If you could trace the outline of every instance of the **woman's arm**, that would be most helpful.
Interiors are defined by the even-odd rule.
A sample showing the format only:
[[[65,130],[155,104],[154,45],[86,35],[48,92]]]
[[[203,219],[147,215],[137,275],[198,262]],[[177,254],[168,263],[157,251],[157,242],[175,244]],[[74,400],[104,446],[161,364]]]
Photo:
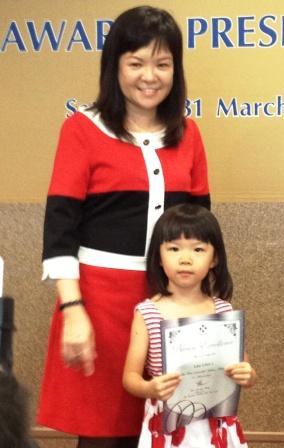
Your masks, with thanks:
[[[197,204],[205,207],[210,210],[211,202],[209,189],[208,178],[207,158],[201,135],[199,129],[197,125],[194,121],[190,120],[191,131],[193,136],[193,145],[192,150],[194,151],[194,155],[193,164],[191,170],[191,195],[192,193],[191,201]]]
[[[61,128],[47,200],[44,224],[44,236],[43,259],[44,272],[43,279],[49,278],[55,280],[61,303],[82,299],[79,284],[79,261],[77,256],[80,243],[80,226],[82,222],[82,211],[85,199],[87,195],[90,175],[89,148],[83,126],[85,120],[81,114],[76,114],[65,120]],[[62,309],[63,322],[61,348],[63,358],[67,365],[77,368],[83,368],[85,375],[93,374],[94,368],[95,348],[94,333],[90,319],[84,306],[78,304]]]
[[[79,304],[73,306],[67,307],[62,310],[63,318],[62,345],[62,355],[65,362],[68,366],[76,368],[82,367],[86,376],[91,375],[94,371],[94,360],[96,356],[95,347],[95,337],[94,330],[89,317],[83,305]],[[58,279],[56,285],[60,298],[61,304],[75,300],[81,299],[81,294],[78,280],[74,279]]]
[[[134,317],[131,330],[130,343],[126,359],[123,375],[123,385],[128,392],[140,398],[151,398],[163,400],[166,400],[170,398],[180,381],[180,377],[179,373],[171,373],[152,378],[151,380],[145,380],[143,377],[144,368],[147,356],[149,340],[146,326],[140,312],[137,311]]]
[[[225,370],[226,375],[232,379],[235,383],[243,387],[247,387],[248,388],[253,386],[256,382],[256,373],[255,369],[251,365],[247,354],[245,351],[244,357],[244,361],[242,362],[227,366]]]

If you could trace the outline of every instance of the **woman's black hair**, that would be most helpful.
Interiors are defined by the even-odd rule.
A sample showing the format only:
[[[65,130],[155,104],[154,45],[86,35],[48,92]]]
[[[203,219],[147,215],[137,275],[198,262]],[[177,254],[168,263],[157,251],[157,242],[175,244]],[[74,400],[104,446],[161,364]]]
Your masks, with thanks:
[[[154,40],[157,49],[163,46],[167,47],[172,54],[174,66],[173,86],[168,96],[157,108],[158,119],[165,125],[166,129],[163,143],[167,146],[175,146],[183,136],[184,122],[184,107],[186,92],[183,64],[182,34],[177,24],[171,15],[165,10],[148,6],[140,6],[128,10],[119,15],[111,27],[110,31],[105,40],[101,59],[100,88],[98,96],[92,107],[100,112],[104,123],[119,137],[131,142],[133,137],[124,127],[126,112],[125,100],[118,82],[118,65],[120,56],[128,51],[133,52],[149,44]]]
[[[215,296],[228,301],[232,298],[233,285],[231,276],[228,270],[226,253],[222,233],[218,222],[215,216],[208,210],[202,206],[191,204],[182,204],[167,209],[159,219],[154,228],[148,252],[147,261],[147,274],[149,283],[156,293],[166,296],[172,295],[167,289],[168,285],[168,279],[160,263],[160,246],[165,242],[179,239],[182,235],[186,238],[193,238],[210,244],[214,247],[214,251],[217,263],[209,272],[202,282],[201,287],[202,292],[211,297]]]

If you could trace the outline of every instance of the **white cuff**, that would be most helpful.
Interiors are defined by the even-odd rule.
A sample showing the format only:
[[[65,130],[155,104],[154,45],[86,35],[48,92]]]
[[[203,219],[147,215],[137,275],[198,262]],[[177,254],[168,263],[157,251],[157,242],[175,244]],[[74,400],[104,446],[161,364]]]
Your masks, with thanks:
[[[54,257],[43,261],[43,271],[42,280],[51,279],[79,279],[80,275],[79,274],[79,262],[77,258],[72,256],[57,256],[59,257]]]

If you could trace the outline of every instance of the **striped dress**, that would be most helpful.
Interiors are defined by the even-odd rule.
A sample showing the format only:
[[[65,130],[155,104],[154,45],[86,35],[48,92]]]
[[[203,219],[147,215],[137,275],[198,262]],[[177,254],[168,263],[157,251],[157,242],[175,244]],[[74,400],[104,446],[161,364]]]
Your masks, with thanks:
[[[176,447],[183,448],[247,448],[247,446],[239,420],[237,416],[217,418],[212,418],[194,421],[184,427],[179,428],[170,434],[164,434],[162,431],[162,419],[163,401],[157,400],[147,399],[145,405],[145,413],[138,448],[172,448]],[[146,371],[151,377],[162,375],[162,359],[161,330],[160,325],[162,318],[160,312],[155,305],[150,299],[147,299],[136,306],[136,310],[140,312],[144,319],[148,331],[149,339],[149,345],[146,363]],[[218,298],[214,298],[215,312],[220,313],[233,310],[231,304]]]

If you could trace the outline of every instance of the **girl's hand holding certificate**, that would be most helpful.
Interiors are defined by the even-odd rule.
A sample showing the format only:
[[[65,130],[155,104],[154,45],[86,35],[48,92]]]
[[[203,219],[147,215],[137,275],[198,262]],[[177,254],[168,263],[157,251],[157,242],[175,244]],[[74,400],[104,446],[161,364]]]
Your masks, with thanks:
[[[176,388],[179,384],[181,380],[181,375],[177,372],[153,377],[148,383],[148,394],[147,396],[154,399],[158,399],[164,401],[168,400],[173,394]]]
[[[245,361],[242,362],[230,365],[225,368],[225,374],[229,377],[237,384],[243,387],[251,387],[255,384],[256,380],[256,375],[255,371],[252,367],[249,362]],[[247,357],[246,355],[245,358]]]

